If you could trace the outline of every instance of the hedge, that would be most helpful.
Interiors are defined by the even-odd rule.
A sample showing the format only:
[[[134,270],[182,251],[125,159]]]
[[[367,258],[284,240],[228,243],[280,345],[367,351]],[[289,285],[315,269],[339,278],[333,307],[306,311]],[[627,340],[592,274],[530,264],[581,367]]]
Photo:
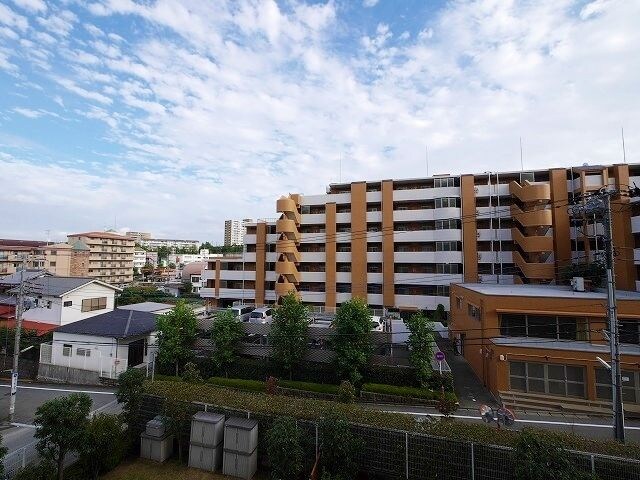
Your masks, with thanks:
[[[259,414],[276,415],[288,415],[296,418],[317,421],[329,411],[341,412],[350,422],[374,427],[395,429],[426,434],[455,440],[494,445],[514,446],[519,434],[515,431],[504,429],[498,430],[494,427],[480,423],[452,421],[417,421],[413,416],[366,409],[356,404],[344,404],[331,401],[303,398],[268,395],[260,393],[237,391],[208,384],[192,384],[181,382],[156,381],[145,383],[145,390],[147,394],[193,402],[201,402],[222,407],[251,411]],[[640,459],[640,445],[633,443],[621,444],[613,440],[601,440],[587,439],[573,434],[536,430],[539,435],[558,440],[568,449],[592,453],[599,453],[629,458]]]
[[[316,383],[308,382],[292,381],[279,379],[277,383],[279,387],[290,389],[294,389],[318,393],[327,394],[337,395],[339,387],[338,385]]]
[[[422,388],[408,387],[370,383],[367,383],[362,386],[362,391],[394,396],[416,398],[427,400],[437,400],[441,397],[441,392]]]
[[[237,389],[265,393],[265,382],[254,380],[239,379],[219,377],[212,377],[207,379],[207,383],[219,386],[233,388]]]

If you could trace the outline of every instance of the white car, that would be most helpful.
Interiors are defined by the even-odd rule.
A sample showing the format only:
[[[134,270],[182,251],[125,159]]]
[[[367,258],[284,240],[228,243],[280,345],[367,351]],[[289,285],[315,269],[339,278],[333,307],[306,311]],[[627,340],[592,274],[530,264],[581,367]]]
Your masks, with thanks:
[[[273,322],[273,309],[266,307],[262,307],[254,310],[250,313],[249,318],[249,323],[258,324],[269,324]]]
[[[245,305],[238,305],[236,306],[230,307],[234,315],[239,321],[246,322],[249,320],[250,315],[254,308],[253,306]]]

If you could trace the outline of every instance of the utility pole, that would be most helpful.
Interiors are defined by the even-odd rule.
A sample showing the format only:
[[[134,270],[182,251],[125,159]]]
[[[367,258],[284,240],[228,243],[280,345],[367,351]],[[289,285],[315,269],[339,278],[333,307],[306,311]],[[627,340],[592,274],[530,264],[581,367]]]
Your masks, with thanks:
[[[611,195],[620,195],[619,190],[603,190],[598,193],[588,197],[583,204],[571,206],[570,213],[574,216],[581,216],[598,215],[602,217],[604,232],[605,258],[607,283],[607,318],[609,327],[611,362],[612,406],[614,434],[614,438],[623,443],[625,439],[623,402],[622,397],[622,379],[620,363],[619,328],[618,329],[616,294],[614,266],[614,253],[612,233],[611,206]]]
[[[22,323],[22,318],[24,306],[24,275],[26,268],[27,259],[26,255],[23,255],[22,262],[22,267],[20,273],[20,281],[19,292],[16,304],[16,311],[15,334],[11,387],[9,413],[9,421],[13,423],[15,414],[15,406],[17,393],[18,377],[19,356],[20,352],[20,342]]]

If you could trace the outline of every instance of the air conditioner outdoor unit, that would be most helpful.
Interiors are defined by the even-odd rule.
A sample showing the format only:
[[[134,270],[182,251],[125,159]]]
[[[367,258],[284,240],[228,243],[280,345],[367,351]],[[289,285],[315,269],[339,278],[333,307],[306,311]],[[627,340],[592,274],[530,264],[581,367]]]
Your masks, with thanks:
[[[574,291],[579,292],[584,292],[585,290],[585,282],[584,277],[573,277],[571,280],[571,287],[572,285]]]

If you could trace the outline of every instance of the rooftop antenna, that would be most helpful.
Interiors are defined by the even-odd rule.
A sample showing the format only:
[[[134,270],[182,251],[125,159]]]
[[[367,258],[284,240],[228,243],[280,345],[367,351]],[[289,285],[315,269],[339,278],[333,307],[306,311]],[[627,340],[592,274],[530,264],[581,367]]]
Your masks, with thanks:
[[[623,163],[626,163],[626,155],[625,144],[624,133],[624,129],[625,128],[621,127],[622,144],[623,156]]]
[[[46,244],[49,245],[50,241],[50,231],[48,228],[46,231],[45,229],[46,237]]]
[[[520,151],[520,155],[521,171],[524,171],[523,160],[523,153],[522,142],[522,138],[520,135],[519,139]]]
[[[429,177],[429,160],[428,149],[428,145],[425,145],[426,164],[426,176]]]

